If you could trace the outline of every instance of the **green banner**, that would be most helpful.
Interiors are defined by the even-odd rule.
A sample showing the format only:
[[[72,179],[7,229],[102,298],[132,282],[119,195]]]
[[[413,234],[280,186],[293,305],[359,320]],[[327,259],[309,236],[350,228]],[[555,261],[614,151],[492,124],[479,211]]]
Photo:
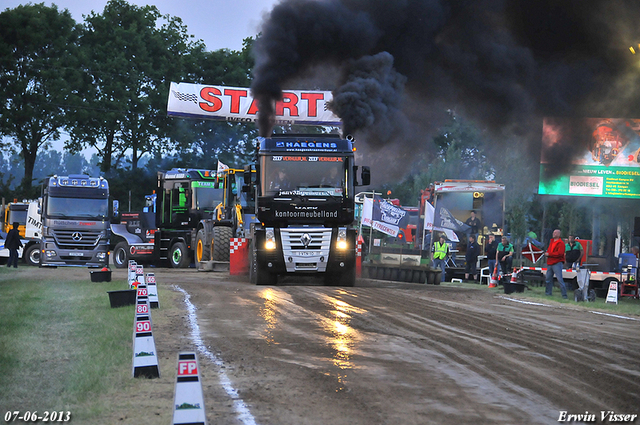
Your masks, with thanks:
[[[630,167],[620,167],[612,166],[608,167],[598,166],[574,166],[570,172],[551,179],[549,177],[549,171],[546,164],[541,164],[540,175],[539,194],[564,195],[624,198],[633,199],[640,198],[640,169],[630,169]]]
[[[616,118],[578,118],[546,117],[543,122],[543,132],[541,154],[539,193],[548,195],[604,197],[635,199],[640,198],[640,119]]]
[[[192,181],[191,184],[192,188],[216,188],[216,182],[214,181]]]

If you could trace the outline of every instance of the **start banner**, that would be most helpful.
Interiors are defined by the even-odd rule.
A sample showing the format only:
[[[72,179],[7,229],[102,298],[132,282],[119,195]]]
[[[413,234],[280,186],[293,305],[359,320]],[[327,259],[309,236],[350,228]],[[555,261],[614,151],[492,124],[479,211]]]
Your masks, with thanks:
[[[220,120],[232,122],[257,122],[258,101],[252,97],[249,88],[219,86],[171,82],[167,107],[168,116],[191,118]],[[276,119],[277,124],[341,125],[341,120],[329,110],[327,105],[332,99],[332,91],[285,90],[283,94],[283,99],[275,103]]]

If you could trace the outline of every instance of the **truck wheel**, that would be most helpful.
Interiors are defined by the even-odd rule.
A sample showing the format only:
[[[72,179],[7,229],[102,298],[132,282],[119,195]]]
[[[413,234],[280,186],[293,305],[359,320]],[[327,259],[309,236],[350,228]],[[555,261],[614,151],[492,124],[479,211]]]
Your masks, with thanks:
[[[256,263],[256,269],[255,277],[256,285],[267,286],[273,286],[277,285],[277,274],[269,272],[266,266],[261,266]]]
[[[186,244],[182,242],[175,242],[171,248],[169,257],[169,261],[172,268],[185,268],[189,266],[190,261],[188,252]]]
[[[40,262],[40,244],[35,244],[28,247],[26,251],[23,253],[23,257],[26,263],[31,266],[39,266]]]
[[[257,284],[256,279],[256,253],[255,253],[253,240],[251,240],[249,246],[249,280],[251,284]]]
[[[355,285],[356,277],[356,271],[355,262],[354,264],[348,267],[340,276],[340,285],[343,286],[348,287],[352,287]]]
[[[207,243],[205,233],[203,229],[200,229],[197,233],[197,239],[194,258],[195,258],[196,264],[202,261],[209,261],[211,257],[211,252],[210,250],[211,246]]]
[[[257,285],[264,285],[275,286],[277,283],[277,275],[269,272],[265,266],[260,267],[257,260],[257,252],[254,246],[254,242],[255,241],[251,240],[250,245],[250,251],[249,255],[250,259],[249,271],[250,283]]]
[[[128,263],[128,244],[124,241],[118,243],[115,248],[113,252],[113,262],[116,268],[123,268],[127,267]]]
[[[212,259],[215,261],[230,261],[230,240],[233,234],[231,227],[219,226],[215,226],[213,229],[213,236],[211,245]]]

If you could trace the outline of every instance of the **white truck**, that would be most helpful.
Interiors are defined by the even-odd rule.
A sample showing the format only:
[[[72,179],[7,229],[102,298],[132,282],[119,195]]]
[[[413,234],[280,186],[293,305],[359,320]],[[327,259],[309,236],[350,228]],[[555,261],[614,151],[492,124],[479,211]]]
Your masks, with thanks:
[[[19,223],[19,231],[23,246],[18,252],[18,256],[24,260],[27,264],[36,266],[39,264],[40,252],[40,241],[42,234],[42,223],[40,211],[41,200],[27,200],[20,202],[13,202],[6,205],[3,212],[3,230],[0,234],[0,258],[9,258],[9,250],[4,247],[4,241],[7,233],[15,222]]]

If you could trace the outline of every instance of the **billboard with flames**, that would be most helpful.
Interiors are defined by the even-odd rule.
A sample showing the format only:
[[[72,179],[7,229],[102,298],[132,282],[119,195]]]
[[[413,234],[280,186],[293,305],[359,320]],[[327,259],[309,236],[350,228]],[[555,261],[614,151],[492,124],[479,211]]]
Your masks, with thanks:
[[[640,198],[640,119],[596,118],[573,119],[569,118],[545,118],[543,124],[539,190],[539,194],[559,195],[627,198],[631,199]]]

